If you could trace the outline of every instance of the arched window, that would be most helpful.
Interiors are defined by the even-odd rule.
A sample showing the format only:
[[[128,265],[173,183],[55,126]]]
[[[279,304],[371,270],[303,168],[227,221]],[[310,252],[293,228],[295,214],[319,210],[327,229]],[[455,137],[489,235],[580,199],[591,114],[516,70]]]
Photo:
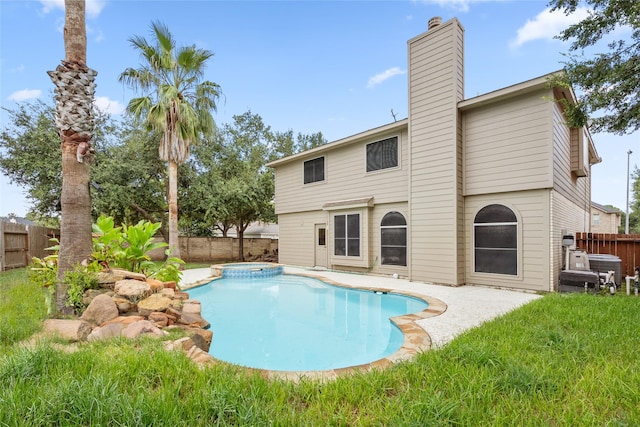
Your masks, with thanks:
[[[400,212],[389,212],[383,218],[381,222],[381,265],[388,265],[407,266],[407,227],[405,218]]]
[[[499,204],[491,204],[481,209],[476,215],[474,221],[474,245],[475,253],[474,272],[505,274],[510,275],[517,275],[518,269],[518,222],[515,213],[507,207]]]

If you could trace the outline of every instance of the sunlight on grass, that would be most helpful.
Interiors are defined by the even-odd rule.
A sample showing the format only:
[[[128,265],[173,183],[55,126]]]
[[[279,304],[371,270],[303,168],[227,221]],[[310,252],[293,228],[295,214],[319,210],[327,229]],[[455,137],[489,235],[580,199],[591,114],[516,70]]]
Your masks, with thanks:
[[[180,352],[164,352],[161,342],[149,339],[134,342],[123,339],[81,345],[75,353],[58,351],[47,342],[28,348],[14,344],[37,330],[45,309],[35,302],[13,309],[20,299],[31,299],[38,290],[27,288],[20,273],[10,273],[11,279],[0,274],[0,290],[3,296],[3,317],[11,322],[31,325],[3,340],[0,361],[0,425],[174,425],[178,426],[243,425],[354,425],[358,426],[413,425],[528,425],[636,425],[640,415],[640,363],[636,325],[640,324],[640,298],[622,296],[608,297],[588,295],[548,295],[506,315],[463,334],[441,349],[424,352],[409,362],[403,362],[382,371],[355,374],[326,382],[304,379],[298,383],[266,379],[254,372],[222,363],[201,369]]]

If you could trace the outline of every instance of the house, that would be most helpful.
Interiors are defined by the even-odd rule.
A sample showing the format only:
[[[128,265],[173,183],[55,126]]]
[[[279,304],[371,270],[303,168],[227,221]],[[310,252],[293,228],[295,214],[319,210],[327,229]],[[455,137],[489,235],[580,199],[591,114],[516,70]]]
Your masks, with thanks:
[[[243,234],[243,238],[259,238],[278,239],[279,235],[278,230],[278,224],[267,222],[256,221],[251,223],[247,228]],[[227,237],[237,238],[237,230],[233,227],[227,231]],[[213,234],[217,237],[221,237],[223,233],[216,229]]]
[[[621,215],[620,211],[614,208],[607,207],[591,201],[591,220],[590,231],[593,233],[602,233],[617,234],[621,223]]]
[[[410,280],[456,286],[472,284],[540,291],[555,291],[562,264],[562,236],[588,230],[590,214],[591,166],[600,161],[588,129],[568,127],[562,106],[577,99],[571,89],[549,85],[550,74],[468,99],[463,96],[464,29],[456,18],[443,23],[440,18],[432,18],[427,31],[408,41],[408,118],[359,133],[270,163],[275,172],[275,201],[279,224],[279,254],[281,263],[405,277]]]

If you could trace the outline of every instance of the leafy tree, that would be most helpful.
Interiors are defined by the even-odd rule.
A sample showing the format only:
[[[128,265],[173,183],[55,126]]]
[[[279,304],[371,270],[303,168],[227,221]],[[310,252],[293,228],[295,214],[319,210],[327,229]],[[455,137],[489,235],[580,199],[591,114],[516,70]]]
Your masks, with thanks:
[[[90,152],[90,143],[93,136],[93,121],[92,116],[95,87],[94,80],[97,73],[86,65],[86,51],[85,0],[65,0],[65,15],[64,38],[65,58],[55,71],[48,72],[56,87],[56,122],[62,141],[61,147],[62,157],[61,230],[58,276],[59,280],[56,289],[56,308],[62,312],[66,311],[67,287],[63,284],[64,274],[91,254],[91,205],[89,189],[89,163],[83,160]]]
[[[60,138],[55,123],[55,109],[41,101],[20,104],[16,109],[4,109],[8,114],[11,125],[4,128],[0,134],[0,170],[14,182],[27,189],[27,196],[33,205],[33,211],[37,217],[57,217],[60,210],[60,192],[62,184],[62,165],[60,151]]]
[[[214,54],[210,51],[196,48],[194,45],[176,48],[176,43],[167,27],[159,22],[154,22],[152,26],[152,33],[155,38],[153,46],[143,37],[135,36],[130,39],[131,45],[140,52],[144,64],[137,69],[128,68],[120,75],[119,80],[135,89],[141,90],[143,95],[130,101],[126,110],[137,119],[143,119],[149,130],[160,132],[159,156],[161,160],[168,162],[168,170],[169,244],[171,253],[176,257],[180,257],[178,238],[178,206],[177,202],[178,166],[188,160],[190,144],[196,142],[202,134],[207,135],[215,131],[215,125],[211,112],[216,109],[216,102],[220,94],[219,84],[209,81],[201,81],[203,76],[206,63]]]
[[[574,13],[579,6],[586,4],[591,10],[586,18],[562,31],[558,38],[565,41],[572,40],[565,65],[566,75],[564,83],[581,88],[583,92],[576,106],[570,106],[569,117],[573,125],[582,126],[592,119],[591,128],[596,131],[604,131],[620,134],[630,133],[640,128],[640,2],[631,0],[550,0],[551,11],[561,10],[567,15]],[[630,40],[621,39],[610,42],[606,49],[598,45],[602,38],[621,26],[632,28]],[[605,50],[590,57],[585,56],[584,50],[593,47]],[[590,118],[593,113],[598,116]]]
[[[117,223],[134,224],[142,220],[162,224],[160,231],[167,242],[166,217],[167,206],[166,199],[166,168],[158,156],[153,142],[157,136],[132,126],[131,123],[120,123],[115,137],[120,143],[107,145],[96,153],[96,163],[92,171],[92,196],[94,217],[105,215],[112,216]]]

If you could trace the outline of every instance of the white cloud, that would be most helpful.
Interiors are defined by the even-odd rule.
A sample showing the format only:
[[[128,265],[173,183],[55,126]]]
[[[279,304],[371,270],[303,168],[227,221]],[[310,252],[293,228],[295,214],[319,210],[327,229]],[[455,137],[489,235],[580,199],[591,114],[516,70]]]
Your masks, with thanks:
[[[125,106],[117,101],[111,100],[107,97],[101,96],[103,97],[95,97],[94,101],[94,105],[101,111],[113,115],[118,115],[122,114],[125,110]]]
[[[396,75],[405,74],[407,72],[402,70],[398,67],[393,67],[381,73],[377,74],[369,79],[367,86],[367,88],[372,88],[377,85],[383,82]]]
[[[25,89],[23,90],[17,91],[9,95],[8,99],[12,101],[19,102],[27,100],[39,98],[41,94],[41,90],[33,89]]]
[[[420,0],[424,3],[429,4],[434,4],[444,8],[452,9],[458,11],[463,12],[467,12],[471,4],[475,3],[486,2],[495,2],[506,1],[504,0]]]
[[[86,12],[88,16],[93,18],[99,15],[106,4],[106,0],[86,0]],[[50,12],[55,9],[58,9],[64,11],[64,0],[40,0],[43,7],[42,12],[46,14]]]
[[[579,22],[588,16],[588,10],[585,8],[577,8],[574,13],[567,16],[562,11],[558,10],[551,12],[548,8],[541,12],[532,20],[528,20],[523,26],[518,29],[516,38],[509,43],[512,48],[517,48],[528,42],[540,39],[545,40],[552,40],[562,31],[571,25]]]

